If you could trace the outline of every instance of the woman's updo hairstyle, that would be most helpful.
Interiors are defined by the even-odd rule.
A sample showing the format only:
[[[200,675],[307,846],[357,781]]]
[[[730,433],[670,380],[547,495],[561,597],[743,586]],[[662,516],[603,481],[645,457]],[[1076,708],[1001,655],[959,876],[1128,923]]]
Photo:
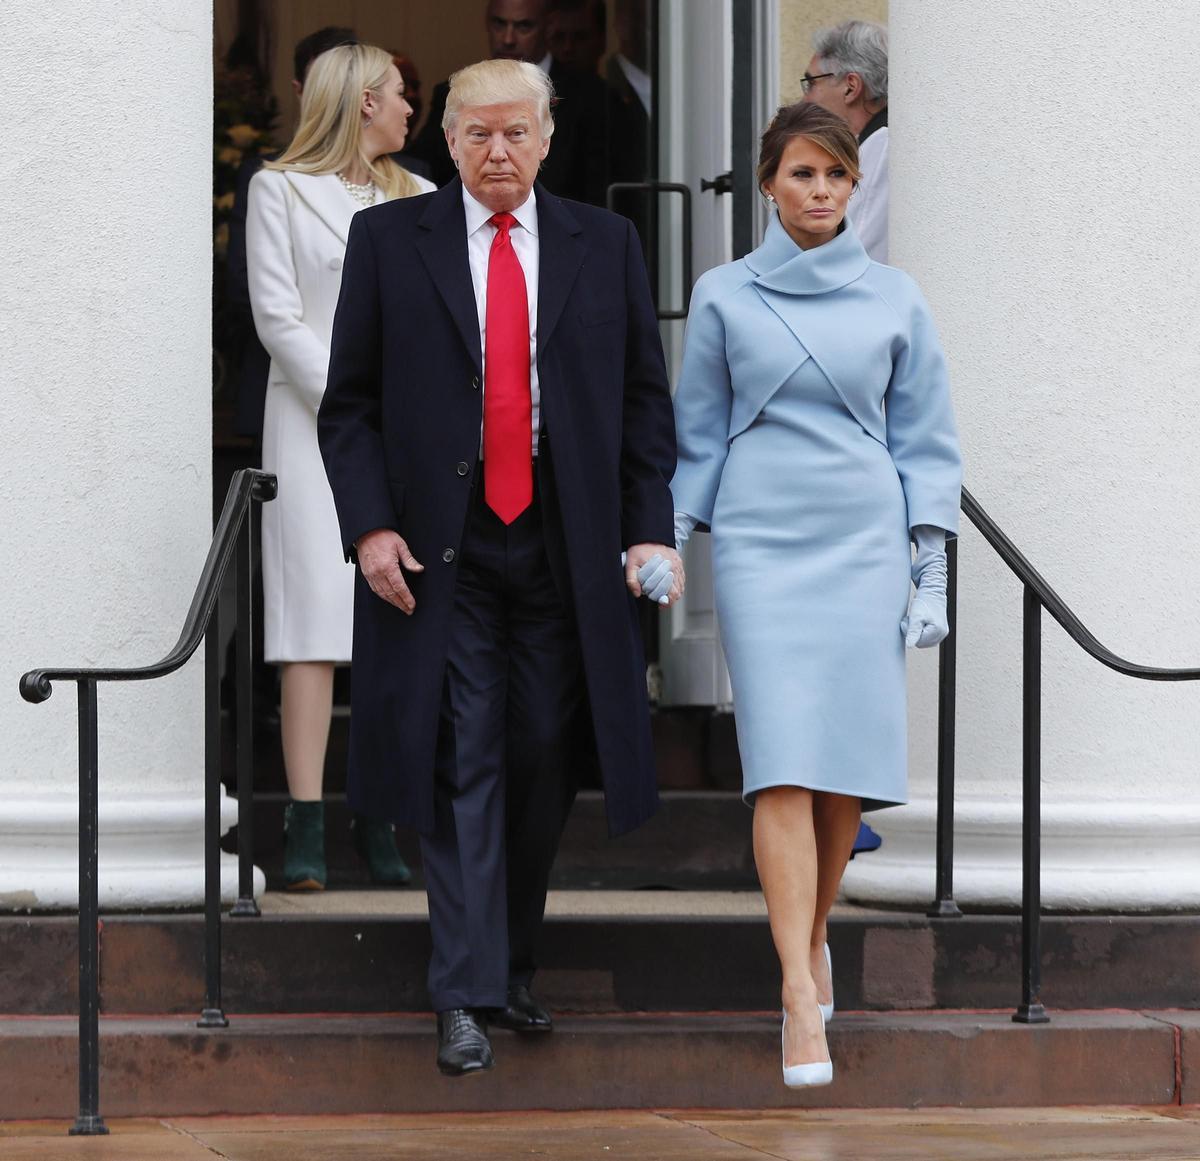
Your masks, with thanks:
[[[757,176],[759,189],[776,175],[784,153],[791,140],[797,137],[805,137],[834,157],[848,172],[856,184],[861,177],[857,139],[849,125],[839,116],[814,103],[803,101],[781,107],[762,136]]]

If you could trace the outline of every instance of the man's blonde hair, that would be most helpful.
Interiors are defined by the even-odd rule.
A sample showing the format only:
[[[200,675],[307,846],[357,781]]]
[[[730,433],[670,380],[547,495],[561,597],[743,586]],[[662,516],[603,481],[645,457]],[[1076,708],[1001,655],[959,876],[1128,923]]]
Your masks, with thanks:
[[[301,99],[300,123],[292,142],[277,160],[266,163],[265,168],[296,171],[315,175],[338,173],[360,160],[386,198],[407,197],[422,192],[414,177],[387,154],[370,161],[362,150],[363,117],[361,107],[363,92],[380,93],[393,63],[391,54],[378,47],[361,44],[335,46],[315,58],[306,74]]]
[[[554,128],[551,111],[554,89],[549,77],[538,66],[528,62],[505,59],[493,59],[472,64],[452,74],[442,125],[443,131],[452,132],[460,113],[464,108],[520,102],[532,102],[537,110],[544,138],[550,137]]]

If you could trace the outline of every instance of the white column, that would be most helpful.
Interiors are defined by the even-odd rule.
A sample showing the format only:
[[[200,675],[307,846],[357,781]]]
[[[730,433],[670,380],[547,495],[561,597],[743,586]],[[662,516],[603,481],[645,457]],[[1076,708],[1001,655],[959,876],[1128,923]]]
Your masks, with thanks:
[[[1200,121],[1156,91],[1156,79],[1190,76],[1200,49],[1200,9],[1190,0],[1166,0],[1133,20],[1126,5],[1058,0],[952,4],[891,0],[892,260],[915,276],[929,299],[948,351],[964,447],[967,485],[1101,641],[1131,660],[1165,666],[1200,666],[1198,495],[1200,491],[1199,216],[1195,197]],[[1052,906],[1090,908],[1196,907],[1200,899],[1200,685],[1139,682],[1100,667],[1045,616],[1043,686],[1044,900]],[[967,531],[960,552],[957,893],[963,902],[996,904],[1020,899],[1021,589],[977,534]],[[846,888],[853,899],[925,904],[933,889],[935,657],[913,666],[910,807],[874,816],[885,846],[853,863]]]
[[[9,0],[0,41],[0,89],[5,95],[5,163],[0,169],[4,237],[0,250],[0,347],[4,352],[4,448],[0,472],[6,551],[0,555],[0,590],[4,595],[0,705],[0,909],[72,907],[76,902],[77,751],[75,686],[61,683],[44,706],[18,700],[18,676],[35,665],[142,665],[163,656],[177,637],[211,537],[211,307],[212,5],[107,0],[72,8],[69,20],[55,17],[37,0]],[[100,897],[102,907],[193,904],[202,899],[203,737],[203,657],[159,682],[99,687]]]

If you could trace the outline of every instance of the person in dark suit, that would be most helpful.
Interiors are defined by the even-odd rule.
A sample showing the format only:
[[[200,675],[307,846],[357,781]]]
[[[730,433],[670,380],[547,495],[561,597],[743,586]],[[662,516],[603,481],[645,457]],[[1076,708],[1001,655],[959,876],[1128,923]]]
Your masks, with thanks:
[[[550,87],[545,72],[526,62],[491,59],[455,73],[448,96],[446,139],[461,178],[435,193],[362,211],[351,225],[318,430],[347,556],[357,561],[349,793],[356,808],[420,831],[433,941],[428,990],[438,1017],[438,1066],[450,1076],[492,1067],[488,1022],[517,1031],[549,1031],[552,1019],[530,992],[551,864],[584,762],[598,762],[611,834],[621,834],[643,823],[658,806],[636,597],[672,604],[683,591],[683,569],[673,546],[674,425],[662,348],[638,240],[630,222],[600,209],[559,199],[534,180],[551,145]]]
[[[489,0],[484,11],[491,59],[523,60],[540,66],[554,85],[554,122],[555,146],[544,162],[538,178],[548,192],[602,207],[609,178],[607,130],[611,111],[607,85],[593,74],[557,61],[547,49],[548,15],[556,0]],[[433,87],[428,117],[416,138],[406,149],[405,157],[415,157],[429,165],[429,178],[441,187],[455,179],[455,165],[448,152],[442,127],[449,85],[448,80]]]

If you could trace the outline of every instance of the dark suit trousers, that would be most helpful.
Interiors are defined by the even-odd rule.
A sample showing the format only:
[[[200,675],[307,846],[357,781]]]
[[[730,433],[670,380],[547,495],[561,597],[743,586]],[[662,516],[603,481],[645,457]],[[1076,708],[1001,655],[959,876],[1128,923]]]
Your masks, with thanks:
[[[577,788],[586,699],[575,618],[560,581],[566,574],[554,505],[543,505],[541,495],[553,483],[536,481],[532,506],[506,527],[485,504],[480,470],[461,547],[439,725],[435,779],[435,833],[421,839],[433,944],[428,983],[433,1009],[503,1007],[509,983],[527,983],[532,979],[551,865]]]

